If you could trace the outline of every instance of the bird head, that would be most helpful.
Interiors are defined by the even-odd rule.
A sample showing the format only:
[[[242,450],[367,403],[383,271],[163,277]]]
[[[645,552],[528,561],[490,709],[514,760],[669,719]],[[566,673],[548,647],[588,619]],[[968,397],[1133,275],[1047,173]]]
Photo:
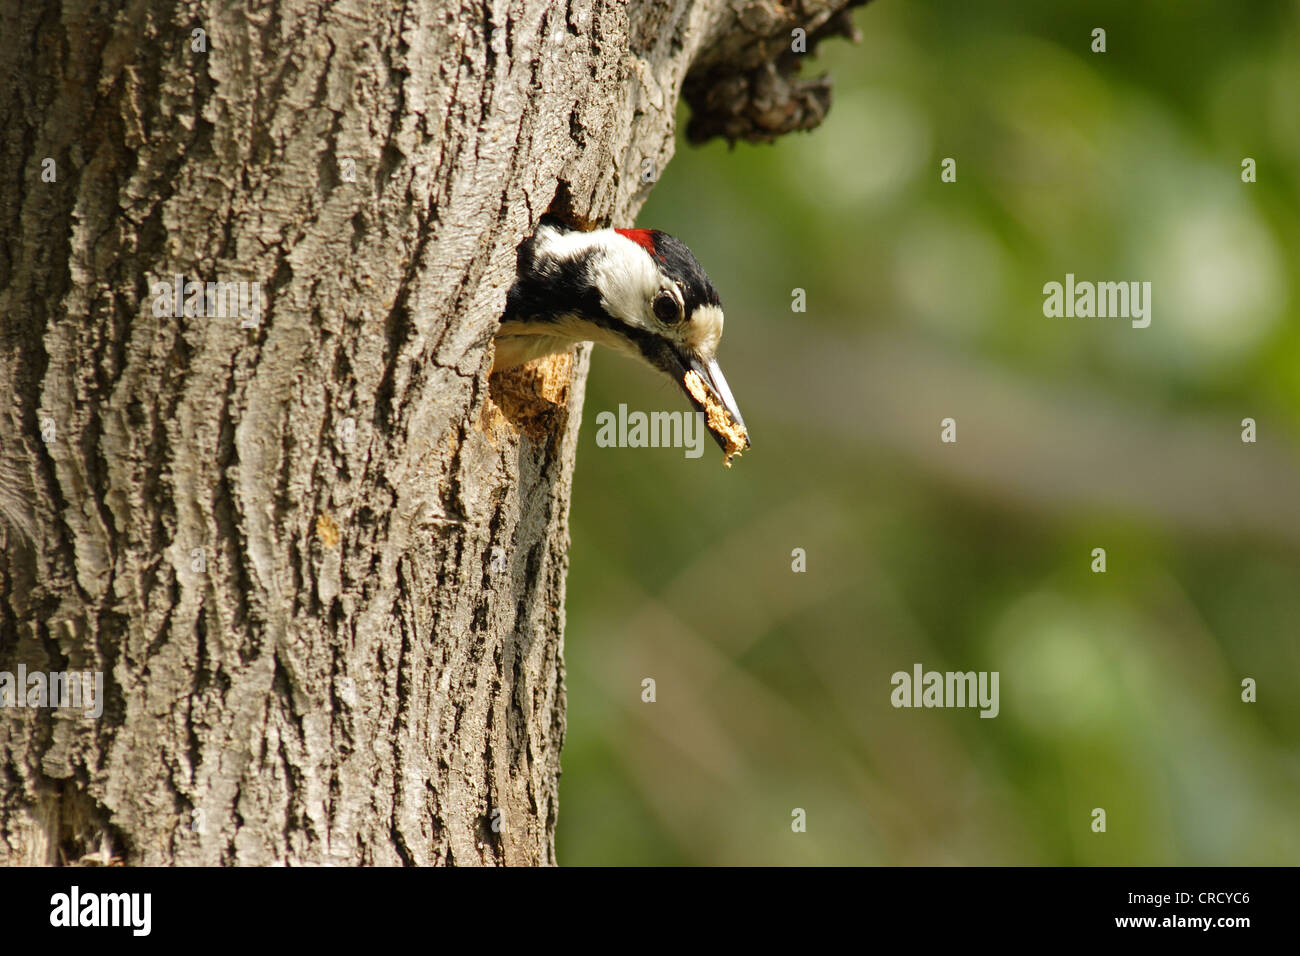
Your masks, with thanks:
[[[717,351],[724,327],[724,314],[718,293],[690,249],[671,235],[652,229],[605,229],[588,232],[574,230],[548,217],[519,251],[518,272],[497,337],[497,369],[564,348],[575,341],[593,341],[633,357],[675,380],[696,410],[705,413],[708,429],[729,459],[750,444],[737,404],[718,363]]]

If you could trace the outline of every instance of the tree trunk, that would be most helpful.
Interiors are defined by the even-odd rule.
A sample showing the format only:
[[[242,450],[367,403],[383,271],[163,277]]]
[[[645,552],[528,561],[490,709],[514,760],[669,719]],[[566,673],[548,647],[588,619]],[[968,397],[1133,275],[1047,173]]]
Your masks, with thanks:
[[[61,5],[5,3],[0,22],[0,69],[8,87],[0,130],[0,382],[9,398],[0,413],[0,672],[0,846],[0,863],[267,864],[551,863],[564,713],[562,638],[570,482],[588,357],[586,347],[489,380],[492,335],[514,272],[516,247],[548,208],[582,225],[629,224],[672,152],[675,102],[683,85],[697,112],[693,135],[762,138],[817,122],[826,88],[792,80],[791,29],[806,28],[810,42],[846,29],[845,0],[805,0],[799,14],[773,3],[627,1],[334,4],[68,0]],[[42,674],[102,674],[99,700],[41,707]]]

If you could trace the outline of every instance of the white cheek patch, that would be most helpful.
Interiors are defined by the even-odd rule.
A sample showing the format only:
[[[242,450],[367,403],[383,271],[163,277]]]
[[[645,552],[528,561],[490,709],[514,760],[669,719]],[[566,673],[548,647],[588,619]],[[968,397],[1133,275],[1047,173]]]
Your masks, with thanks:
[[[651,256],[642,246],[611,229],[563,233],[547,227],[544,233],[539,232],[538,257],[570,260],[591,254],[594,278],[605,310],[625,323],[642,328],[654,328],[646,314],[651,300],[660,287],[660,276]]]
[[[549,224],[543,224],[537,231],[535,240],[539,258],[543,260],[547,258],[570,259],[581,256],[598,243],[592,240],[599,236],[599,232],[583,232],[577,231],[561,232]]]
[[[724,315],[721,308],[711,305],[702,305],[695,310],[685,329],[683,338],[686,345],[701,356],[714,357],[724,328]]]
[[[650,255],[641,246],[613,232],[615,238],[603,246],[603,254],[596,274],[603,307],[612,315],[629,324],[644,328],[652,328],[645,314],[653,297],[660,287],[660,275]]]

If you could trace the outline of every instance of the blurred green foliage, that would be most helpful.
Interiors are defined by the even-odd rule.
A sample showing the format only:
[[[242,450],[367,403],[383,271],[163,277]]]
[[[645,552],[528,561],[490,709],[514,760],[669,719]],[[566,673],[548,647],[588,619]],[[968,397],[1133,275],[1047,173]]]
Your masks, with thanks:
[[[721,358],[756,444],[726,472],[712,443],[696,461],[673,449],[598,449],[591,421],[599,410],[685,408],[673,386],[608,351],[594,354],[574,493],[566,645],[569,710],[557,843],[562,864],[1300,864],[1300,249],[1300,6],[1293,2],[952,3],[880,0],[856,12],[864,43],[828,42],[805,70],[830,69],[836,100],[823,127],[769,147],[681,146],[638,221],[683,237],[711,273],[728,311]],[[990,721],[972,710],[891,708],[890,675],[920,662],[929,670],[998,670],[1002,713]],[[1152,281],[1153,321],[1044,318],[1042,286],[1070,272],[1082,279]],[[957,418],[958,444],[939,444],[939,420]],[[1258,420],[1259,443],[1241,442],[1242,418]],[[1107,548],[1107,573],[1090,572],[1092,548]],[[942,158],[957,159],[957,183],[939,181]],[[1090,53],[1091,30],[1107,29],[1107,53]],[[1242,678],[1258,681],[1258,703],[1241,702]],[[1242,158],[1257,160],[1258,183],[1241,182]],[[791,313],[792,289],[807,290],[807,313]],[[794,547],[807,549],[807,573],[791,573]],[[1106,808],[1107,833],[1092,833],[1092,808]],[[792,809],[807,810],[807,833],[791,832]],[[643,678],[657,680],[657,702],[641,702]]]

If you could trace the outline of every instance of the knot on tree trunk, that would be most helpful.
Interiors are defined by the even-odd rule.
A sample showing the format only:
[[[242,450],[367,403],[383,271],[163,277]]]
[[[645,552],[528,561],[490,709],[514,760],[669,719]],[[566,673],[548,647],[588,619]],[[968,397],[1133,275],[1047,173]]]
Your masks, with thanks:
[[[693,112],[686,131],[688,140],[696,146],[720,135],[733,144],[738,140],[768,143],[787,133],[815,128],[825,117],[831,104],[831,85],[827,75],[808,80],[798,78],[804,57],[815,54],[818,43],[831,36],[846,36],[855,43],[861,38],[852,21],[850,8],[865,4],[868,0],[850,0],[847,6],[811,3],[789,7],[763,0],[740,8],[724,42],[706,52],[695,62],[684,83],[683,95]]]

